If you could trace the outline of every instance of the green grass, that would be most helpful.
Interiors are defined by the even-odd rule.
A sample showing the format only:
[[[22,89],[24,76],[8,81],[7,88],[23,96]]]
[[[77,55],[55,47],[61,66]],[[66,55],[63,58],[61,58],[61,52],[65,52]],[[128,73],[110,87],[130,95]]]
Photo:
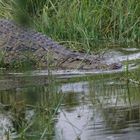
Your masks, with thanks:
[[[81,1],[73,0],[42,0],[41,2],[38,0],[28,0],[24,1],[14,0],[0,0],[0,17],[15,19],[18,17],[25,19],[21,22],[27,21],[31,21],[35,29],[46,34],[56,40],[77,50],[85,51],[94,50],[99,47],[98,43],[106,44],[106,42],[122,44],[123,43],[128,43],[132,42],[138,43],[139,41],[140,31],[139,27],[140,21],[140,16],[139,12],[140,8],[140,3],[136,0],[135,1],[131,0],[123,1],[125,0],[111,0],[113,1],[107,0],[100,1],[94,0],[79,0]]]
[[[3,68],[4,66],[4,57],[5,55],[3,51],[0,51],[0,68]]]
[[[40,62],[36,61],[35,60],[31,55],[28,55],[26,60],[18,60],[18,61],[16,60],[10,63],[5,63],[5,58],[4,60],[5,56],[5,52],[4,51],[0,51],[0,69],[8,70],[19,71],[23,71],[23,72],[34,69],[35,68],[39,67],[40,63],[39,65]]]

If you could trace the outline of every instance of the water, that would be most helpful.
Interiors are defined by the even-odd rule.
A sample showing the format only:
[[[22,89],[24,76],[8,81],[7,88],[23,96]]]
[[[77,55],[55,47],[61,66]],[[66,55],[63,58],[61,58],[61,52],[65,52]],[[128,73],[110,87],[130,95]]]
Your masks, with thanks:
[[[69,140],[79,138],[83,140],[91,140],[95,139],[100,140],[112,140],[139,139],[140,133],[139,135],[140,125],[140,111],[139,107],[140,99],[139,97],[140,89],[129,85],[130,94],[128,91],[126,84],[122,82],[118,81],[118,85],[113,79],[111,80],[106,79],[104,84],[97,80],[93,81],[90,83],[82,82],[84,83],[72,83],[67,85],[63,85],[62,88],[66,94],[66,101],[65,106],[61,108],[61,113],[60,111],[59,119],[56,125],[56,133],[57,131],[56,139],[63,139]],[[74,106],[71,105],[74,104]]]
[[[6,140],[9,139],[19,140],[24,139],[37,140],[41,139],[55,140],[139,140],[140,134],[140,102],[139,69],[137,69],[139,65],[138,61],[131,61],[136,59],[139,60],[139,55],[133,55],[138,54],[138,50],[132,49],[124,50],[121,52],[110,52],[114,57],[112,58],[105,53],[106,61],[110,62],[111,61],[115,62],[117,60],[124,62],[124,66],[121,70],[105,71],[83,71],[77,70],[53,71],[51,76],[47,71],[34,71],[26,73],[19,73],[9,72],[0,74],[0,139]],[[125,63],[128,59],[129,56],[129,73],[125,68]]]

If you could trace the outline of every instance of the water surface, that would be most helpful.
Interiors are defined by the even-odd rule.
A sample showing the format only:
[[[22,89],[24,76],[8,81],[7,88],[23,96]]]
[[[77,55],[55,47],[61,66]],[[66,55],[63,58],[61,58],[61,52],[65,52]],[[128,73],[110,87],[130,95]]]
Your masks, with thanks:
[[[18,140],[24,139],[37,140],[41,139],[58,140],[130,140],[139,140],[140,134],[140,102],[139,59],[139,50],[133,49],[123,49],[120,51],[110,51],[110,55],[105,54],[106,61],[111,62],[122,61],[123,65],[122,69],[109,71],[107,70],[93,70],[89,71],[79,70],[52,71],[50,75],[47,70],[41,71],[32,71],[27,73],[1,72],[0,77],[0,139],[9,139],[7,138]],[[130,65],[126,69],[126,62]],[[113,57],[110,57],[112,53]]]

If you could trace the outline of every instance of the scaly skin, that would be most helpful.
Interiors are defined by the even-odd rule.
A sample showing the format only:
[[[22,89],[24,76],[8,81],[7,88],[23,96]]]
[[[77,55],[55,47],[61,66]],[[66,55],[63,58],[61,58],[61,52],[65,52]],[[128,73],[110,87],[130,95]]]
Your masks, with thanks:
[[[115,63],[108,65],[104,63],[103,63],[102,59],[97,57],[97,56],[81,53],[72,51],[66,48],[51,40],[51,39],[44,35],[28,28],[25,28],[18,25],[12,21],[3,19],[0,19],[0,50],[4,51],[5,52],[4,59],[4,63],[7,64],[11,63],[14,61],[18,61],[26,59],[27,61],[30,57],[41,64],[41,67],[43,67],[47,68],[50,63],[56,68],[77,69],[75,68],[84,69],[117,69],[121,67],[121,65],[116,63]]]

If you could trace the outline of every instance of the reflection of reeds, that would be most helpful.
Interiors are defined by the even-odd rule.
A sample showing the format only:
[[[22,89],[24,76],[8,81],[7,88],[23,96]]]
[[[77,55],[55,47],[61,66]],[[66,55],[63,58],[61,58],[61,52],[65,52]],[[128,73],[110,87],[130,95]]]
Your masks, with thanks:
[[[56,117],[58,110],[63,98],[63,94],[58,93],[57,90],[57,86],[55,80],[55,78],[51,75],[49,75],[47,81],[49,78],[49,84],[45,85],[32,85],[30,79],[30,85],[22,87],[16,87],[15,89],[11,89],[3,91],[0,92],[0,101],[4,110],[6,110],[10,112],[11,119],[15,130],[20,137],[27,137],[31,134],[36,135],[36,137],[46,138],[51,137],[52,137],[54,130],[55,117]],[[31,116],[29,112],[34,112]],[[28,78],[23,79],[26,81]],[[34,80],[34,79],[35,78],[31,79]]]
[[[128,128],[131,123],[133,124],[131,125],[135,125],[135,123],[139,123],[140,117],[140,113],[139,104],[138,106],[128,107],[112,107],[106,108],[102,110],[103,112],[102,111],[105,120],[106,126],[115,131],[121,131],[121,129]]]
[[[39,100],[36,107],[37,107],[36,110],[36,119],[39,121],[34,124],[37,125],[38,125],[40,130],[39,130],[41,134],[42,131],[41,138],[46,137],[46,135],[48,136],[52,136],[52,135],[54,131],[54,128],[55,118],[62,101],[63,95],[57,92],[57,90],[55,80],[53,76],[51,75],[49,75],[49,82],[48,86],[43,88],[43,91],[39,93]]]
[[[93,107],[96,107],[99,112],[101,112],[102,115],[104,119],[104,123],[107,125],[105,127],[115,131],[118,132],[122,130],[120,129],[128,128],[130,123],[135,123],[139,122],[140,118],[140,108],[139,110],[140,103],[140,97],[139,95],[140,91],[140,87],[135,83],[129,81],[129,77],[130,75],[128,71],[125,73],[123,79],[122,77],[120,78],[115,79],[111,77],[111,79],[109,78],[105,80],[101,80],[98,82],[96,81],[95,83],[94,81],[90,83],[90,94],[89,99],[93,105]],[[126,75],[126,80],[125,78]]]

